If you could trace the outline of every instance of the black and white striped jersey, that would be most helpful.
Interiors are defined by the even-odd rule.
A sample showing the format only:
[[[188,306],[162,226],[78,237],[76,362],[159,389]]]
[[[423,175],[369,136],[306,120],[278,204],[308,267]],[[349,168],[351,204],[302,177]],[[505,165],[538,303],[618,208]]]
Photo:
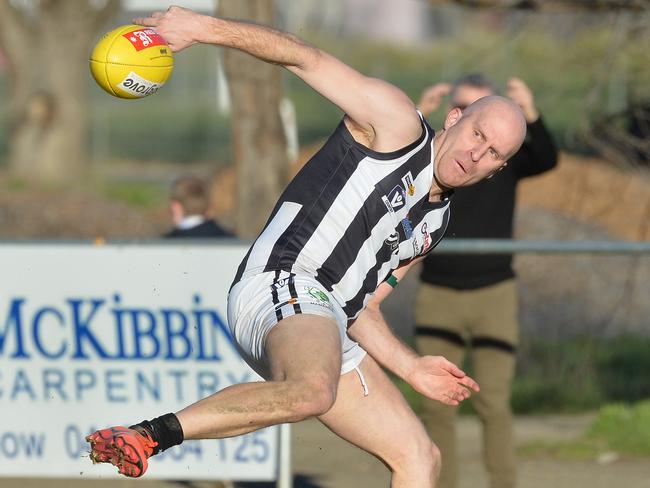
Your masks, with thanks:
[[[422,117],[422,134],[418,140],[395,152],[381,153],[372,150],[355,141],[343,121],[324,145],[300,171],[282,194],[265,227],[240,265],[235,281],[264,272],[278,270],[312,276],[330,292],[351,319],[358,315],[381,282],[397,267],[431,250],[443,236],[449,217],[449,199],[446,195],[441,202],[428,202],[433,178],[433,130]]]

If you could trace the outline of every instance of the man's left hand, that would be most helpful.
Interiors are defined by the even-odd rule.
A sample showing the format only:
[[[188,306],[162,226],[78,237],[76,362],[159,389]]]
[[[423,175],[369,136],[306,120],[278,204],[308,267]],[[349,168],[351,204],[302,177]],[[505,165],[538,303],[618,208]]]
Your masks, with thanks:
[[[415,390],[427,397],[448,405],[456,406],[466,399],[470,397],[472,391],[479,392],[479,385],[454,364],[441,356],[424,356],[417,359],[410,372],[405,379]]]
[[[540,116],[535,104],[534,96],[531,90],[524,81],[516,77],[512,77],[507,81],[506,95],[512,100],[520,106],[528,123],[534,123]]]

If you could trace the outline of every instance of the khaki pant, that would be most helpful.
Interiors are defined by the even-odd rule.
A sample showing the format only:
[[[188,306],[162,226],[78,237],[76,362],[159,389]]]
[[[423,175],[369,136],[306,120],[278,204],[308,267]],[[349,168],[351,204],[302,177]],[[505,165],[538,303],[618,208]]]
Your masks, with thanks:
[[[421,354],[441,355],[458,365],[462,365],[467,343],[474,377],[482,390],[471,399],[483,425],[483,450],[484,462],[489,475],[491,488],[510,488],[516,485],[516,466],[510,395],[515,368],[515,358],[514,349],[518,341],[517,296],[514,279],[491,286],[472,290],[458,290],[422,284],[416,300],[416,344]],[[458,467],[455,425],[456,407],[452,407],[430,400],[424,400],[423,420],[431,437],[442,452],[442,468],[439,484],[440,488],[455,488],[458,483]]]

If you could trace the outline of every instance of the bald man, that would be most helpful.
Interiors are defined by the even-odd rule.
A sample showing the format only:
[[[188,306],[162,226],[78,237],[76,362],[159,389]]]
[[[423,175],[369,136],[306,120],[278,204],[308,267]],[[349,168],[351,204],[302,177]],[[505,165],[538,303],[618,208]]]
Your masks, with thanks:
[[[420,278],[422,283],[416,295],[415,308],[415,345],[420,354],[437,353],[460,365],[467,357],[471,363],[473,373],[481,386],[481,393],[472,397],[472,403],[481,421],[483,437],[483,459],[491,488],[513,488],[517,485],[514,428],[510,403],[511,390],[516,368],[516,350],[518,342],[518,300],[511,255],[446,255],[430,253],[423,262]],[[512,238],[516,192],[520,181],[551,170],[557,163],[557,148],[538,111],[532,91],[522,80],[514,77],[507,81],[506,95],[520,106],[527,122],[526,140],[505,169],[493,178],[454,192],[453,216],[447,231],[448,238]],[[457,488],[462,474],[462,463],[457,456],[456,410],[434,401],[423,401],[421,417],[429,433],[440,449],[444,460],[439,480],[439,488]],[[496,94],[494,84],[483,75],[474,73],[463,76],[451,85],[444,83],[434,85],[423,92],[418,107],[425,117],[440,106],[444,95],[449,94],[447,111],[453,107],[463,108],[480,98]]]
[[[147,468],[147,458],[186,439],[220,438],[244,434],[263,427],[315,417],[342,438],[378,457],[392,472],[392,487],[434,487],[441,465],[439,451],[412,410],[382,368],[392,371],[428,398],[455,406],[479,389],[477,383],[449,361],[439,356],[420,356],[394,335],[380,312],[380,305],[407,271],[439,242],[447,225],[452,188],[473,184],[499,171],[524,140],[525,120],[516,104],[497,96],[484,98],[463,111],[455,108],[448,113],[442,130],[435,133],[401,90],[382,80],[366,77],[332,56],[290,35],[265,26],[205,16],[177,6],[135,22],[156,29],[176,52],[199,42],[242,50],[266,62],[283,66],[341,109],[346,115],[322,148],[296,176],[279,199],[265,227],[242,262],[229,292],[228,323],[245,359],[266,381],[233,385],[175,413],[170,413],[132,426],[103,429],[88,437],[94,462],[111,462],[125,476],[141,476]]]

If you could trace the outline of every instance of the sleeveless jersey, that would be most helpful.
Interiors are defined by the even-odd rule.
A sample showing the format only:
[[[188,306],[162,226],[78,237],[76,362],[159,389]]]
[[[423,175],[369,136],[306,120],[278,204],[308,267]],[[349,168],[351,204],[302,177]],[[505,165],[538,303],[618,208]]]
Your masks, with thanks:
[[[402,149],[388,153],[376,152],[355,141],[343,121],[324,145],[301,170],[284,191],[265,226],[239,267],[234,283],[259,273],[278,270],[311,276],[329,291],[343,308],[349,319],[356,318],[378,286],[394,269],[431,250],[443,236],[449,217],[449,193],[439,202],[428,202],[433,178],[433,131],[421,115],[422,133],[419,139]]]

